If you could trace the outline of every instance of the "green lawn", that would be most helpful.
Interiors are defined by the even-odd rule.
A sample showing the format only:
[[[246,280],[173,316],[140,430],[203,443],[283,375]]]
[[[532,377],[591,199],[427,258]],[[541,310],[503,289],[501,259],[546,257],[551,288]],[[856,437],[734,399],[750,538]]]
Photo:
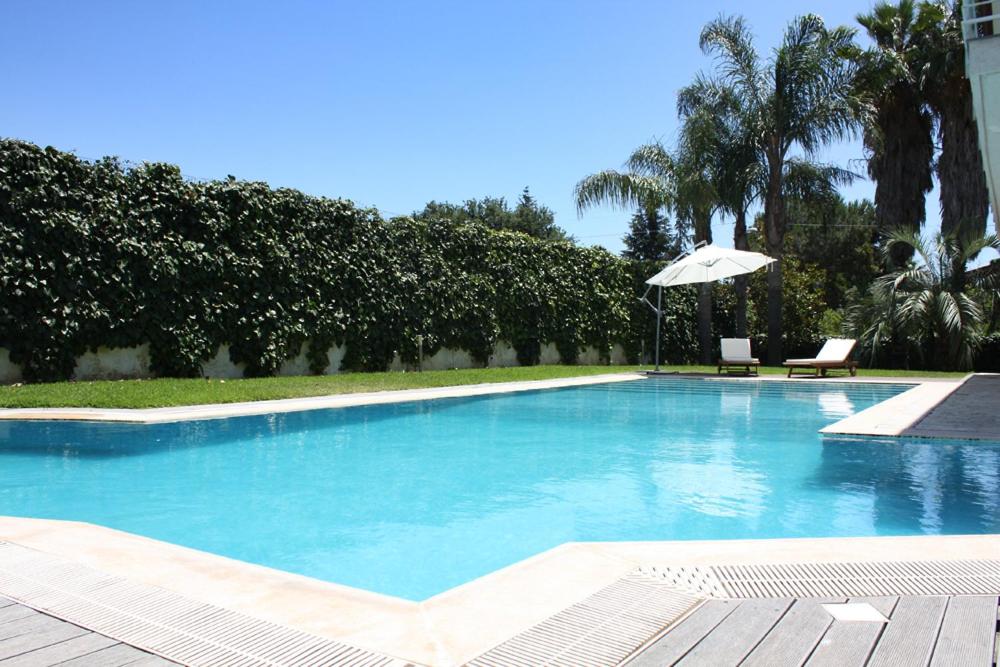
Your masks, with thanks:
[[[283,377],[234,380],[175,379],[75,382],[0,386],[0,408],[54,407],[143,408],[290,398],[335,394],[559,378],[638,370],[635,366],[555,366],[430,371],[419,373],[349,373],[327,376]],[[921,376],[944,377],[962,377],[964,373],[939,373],[904,371],[886,371],[862,369],[858,375],[902,377]],[[665,370],[716,374],[715,366],[663,366]],[[763,374],[783,374],[783,368],[760,368]]]

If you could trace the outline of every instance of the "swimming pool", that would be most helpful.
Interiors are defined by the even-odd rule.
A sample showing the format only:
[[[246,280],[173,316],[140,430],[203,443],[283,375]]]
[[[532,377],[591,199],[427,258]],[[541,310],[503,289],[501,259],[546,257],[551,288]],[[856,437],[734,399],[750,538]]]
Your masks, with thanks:
[[[981,533],[1000,533],[1000,445],[941,441],[823,440],[816,430],[907,389],[902,385],[651,379],[562,389],[157,425],[134,425],[58,422],[0,422],[0,514],[87,521],[259,564],[417,601],[567,541],[655,540]]]

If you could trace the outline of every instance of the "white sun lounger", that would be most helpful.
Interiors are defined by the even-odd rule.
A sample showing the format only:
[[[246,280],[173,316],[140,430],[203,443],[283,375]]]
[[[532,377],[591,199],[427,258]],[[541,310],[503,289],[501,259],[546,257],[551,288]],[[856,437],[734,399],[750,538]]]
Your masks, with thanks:
[[[757,374],[760,363],[758,359],[752,357],[750,340],[746,338],[721,338],[721,353],[718,365],[718,374],[722,373],[724,367],[729,374],[732,368],[742,368],[746,375]]]
[[[828,369],[847,369],[851,376],[855,376],[857,363],[848,358],[856,344],[856,339],[828,339],[814,359],[788,359],[782,365],[788,368],[788,377],[791,377],[796,369],[806,369],[815,371],[815,376],[826,376]]]

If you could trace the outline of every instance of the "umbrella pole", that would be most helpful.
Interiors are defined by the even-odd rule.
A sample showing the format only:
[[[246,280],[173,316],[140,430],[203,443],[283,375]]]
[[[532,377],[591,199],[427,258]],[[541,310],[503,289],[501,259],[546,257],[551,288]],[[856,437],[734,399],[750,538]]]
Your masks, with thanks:
[[[662,293],[663,289],[662,286],[658,286],[657,316],[656,329],[655,354],[655,371],[660,371],[659,361],[660,339],[660,332],[662,309]]]

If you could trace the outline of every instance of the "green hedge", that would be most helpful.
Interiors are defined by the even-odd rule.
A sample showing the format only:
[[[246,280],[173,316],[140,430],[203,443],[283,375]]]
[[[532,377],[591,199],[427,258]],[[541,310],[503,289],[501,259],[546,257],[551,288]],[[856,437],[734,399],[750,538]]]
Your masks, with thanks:
[[[0,342],[30,381],[70,378],[78,355],[97,346],[125,347],[149,343],[152,372],[166,376],[194,376],[222,343],[229,345],[231,361],[246,364],[247,376],[272,375],[307,342],[311,369],[317,373],[327,366],[326,351],[333,345],[346,345],[345,370],[385,370],[397,352],[406,363],[417,360],[417,336],[422,336],[425,355],[444,347],[464,349],[484,364],[498,339],[512,342],[522,363],[537,363],[542,344],[555,343],[564,362],[573,363],[582,347],[591,345],[608,354],[613,343],[623,343],[633,356],[653,317],[635,302],[636,284],[649,270],[603,251],[468,225],[381,219],[377,211],[260,183],[229,180],[200,183],[185,180],[175,166],[151,163],[128,169],[111,157],[90,163],[65,152],[13,140],[0,140]],[[680,362],[694,357],[690,295],[682,290],[667,296],[675,319],[668,355]]]

